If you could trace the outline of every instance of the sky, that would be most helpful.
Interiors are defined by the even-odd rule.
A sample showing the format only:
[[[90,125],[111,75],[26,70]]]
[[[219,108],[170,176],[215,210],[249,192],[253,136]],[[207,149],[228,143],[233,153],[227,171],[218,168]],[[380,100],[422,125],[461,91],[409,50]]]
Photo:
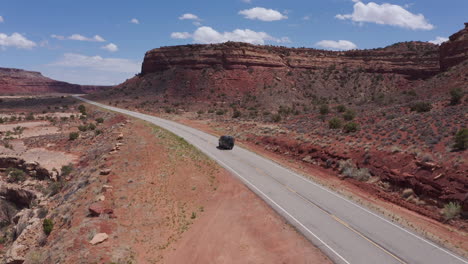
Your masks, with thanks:
[[[278,45],[290,47],[305,47],[335,50],[364,49],[384,47],[401,41],[429,41],[439,44],[464,27],[463,23],[468,21],[468,0],[388,0],[384,1],[334,0],[203,0],[196,1],[178,0],[167,1],[144,0],[78,0],[1,0],[0,5],[0,67],[17,68],[42,72],[46,76],[58,80],[79,84],[112,85],[120,83],[140,72],[145,51],[163,46],[180,45],[196,43],[218,43],[228,41],[241,41],[256,44]]]

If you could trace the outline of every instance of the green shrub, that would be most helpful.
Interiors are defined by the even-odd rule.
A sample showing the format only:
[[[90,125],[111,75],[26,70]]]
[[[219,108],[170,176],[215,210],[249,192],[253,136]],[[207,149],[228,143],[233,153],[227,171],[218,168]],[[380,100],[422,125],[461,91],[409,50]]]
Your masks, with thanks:
[[[274,114],[272,117],[272,121],[276,123],[280,122],[281,120],[281,115],[279,114]]]
[[[328,105],[322,105],[319,110],[319,111],[321,115],[325,115],[329,113],[329,109]]]
[[[343,105],[339,105],[336,107],[337,111],[341,113],[346,111],[346,107]]]
[[[415,111],[419,113],[425,112],[429,112],[432,108],[432,105],[430,103],[426,102],[415,102],[417,103],[413,103],[410,107],[411,111]]]
[[[460,150],[464,150],[468,148],[468,129],[466,128],[461,128],[456,134],[454,138],[455,144],[454,143],[454,148]]]
[[[338,129],[342,127],[342,123],[341,119],[340,119],[336,117],[335,117],[330,120],[329,121],[329,128],[332,129]]]
[[[234,110],[232,118],[239,118],[241,116],[241,112],[238,110]]]
[[[95,120],[98,124],[102,124],[104,121],[104,119],[102,118],[98,118]]]
[[[46,217],[43,221],[43,230],[46,235],[48,235],[52,232],[54,224],[52,220],[47,218]]]
[[[356,115],[354,111],[352,110],[348,110],[343,114],[343,118],[347,121],[350,121],[354,119]]]
[[[25,172],[19,169],[15,168],[8,168],[6,171],[6,173],[10,182],[21,182],[25,180],[26,180],[26,176]]]
[[[96,129],[96,125],[92,123],[91,122],[88,126],[88,130],[95,130]]]
[[[463,90],[460,88],[455,88],[450,91],[451,99],[451,105],[455,105],[460,103],[462,99],[464,94],[463,95]]]
[[[35,119],[33,113],[29,113],[26,117],[25,119],[29,121],[34,120]]]
[[[459,203],[455,202],[449,202],[448,204],[444,205],[444,207],[442,211],[443,217],[444,215],[445,220],[449,220],[454,218],[458,216],[460,214],[461,210],[461,206]]]
[[[61,175],[64,176],[68,176],[73,170],[73,165],[70,163],[69,165],[65,165],[61,167]]]
[[[372,176],[367,168],[360,168],[358,169],[351,160],[340,160],[338,166],[339,164],[339,168],[340,172],[343,176],[353,178],[360,181],[366,181]]]
[[[79,125],[78,127],[79,131],[84,132],[86,132],[88,130],[88,126],[86,125]]]
[[[225,113],[225,111],[221,109],[222,110],[218,110],[216,111],[216,115],[224,115]]]
[[[69,135],[69,140],[75,140],[79,137],[79,133],[77,132],[71,132]]]
[[[200,110],[196,112],[198,113],[196,114],[200,115],[204,114],[204,111],[202,110]]]
[[[84,105],[80,105],[79,104],[78,109],[82,115],[86,115],[86,107]]]
[[[344,125],[343,130],[346,133],[351,133],[355,132],[359,130],[359,126],[358,124],[353,122],[349,122]]]

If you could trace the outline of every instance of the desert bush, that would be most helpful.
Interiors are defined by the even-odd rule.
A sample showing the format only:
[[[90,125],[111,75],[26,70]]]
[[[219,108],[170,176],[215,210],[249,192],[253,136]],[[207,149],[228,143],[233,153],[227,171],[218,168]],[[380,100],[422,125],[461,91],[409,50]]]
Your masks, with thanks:
[[[339,105],[336,107],[337,111],[341,113],[346,111],[346,107],[343,105]]]
[[[199,110],[198,109],[197,114],[200,115],[204,114],[204,111],[203,110]]]
[[[86,132],[88,128],[88,126],[86,125],[79,125],[78,128],[78,130],[82,132]]]
[[[86,107],[84,105],[80,105],[79,104],[78,109],[82,115],[86,115]]]
[[[340,172],[343,176],[353,178],[360,181],[367,181],[370,177],[371,176],[368,169],[366,168],[356,168],[356,167],[352,161],[353,160],[340,160],[338,166],[339,164],[339,170]]]
[[[78,132],[71,132],[69,135],[69,140],[73,141],[71,140],[76,140],[79,136]]]
[[[90,130],[95,130],[96,129],[96,125],[92,123],[88,124],[88,125],[87,129]]]
[[[460,103],[462,99],[464,94],[463,95],[463,90],[460,88],[455,88],[450,91],[451,99],[451,105],[456,105]]]
[[[73,170],[74,169],[72,164],[70,162],[70,164],[62,166],[61,169],[61,175],[64,176],[68,176]]]
[[[342,123],[341,119],[340,119],[336,117],[335,117],[330,120],[329,121],[329,128],[332,129],[338,129],[342,127]]]
[[[19,169],[15,168],[8,168],[6,171],[7,176],[8,174],[8,181],[11,182],[21,182],[25,180],[26,180],[26,176],[25,172]]]
[[[448,204],[444,205],[444,207],[442,211],[443,217],[444,215],[445,220],[449,220],[454,218],[458,216],[460,214],[461,210],[461,206],[459,203],[455,202],[449,202]]]
[[[462,128],[455,134],[454,138],[455,144],[454,143],[454,148],[460,150],[464,150],[468,148],[468,129],[466,128]]]
[[[325,115],[329,113],[329,109],[328,105],[322,105],[319,110],[319,112],[321,115]]]
[[[354,119],[356,115],[354,111],[352,110],[347,110],[343,115],[344,120],[349,121],[350,121]]]
[[[225,113],[225,111],[221,109],[216,111],[216,115],[224,115]]]
[[[52,232],[54,224],[52,220],[48,218],[45,218],[43,221],[43,230],[46,235],[48,235]]]
[[[47,195],[52,196],[53,196],[60,192],[63,186],[62,182],[58,181],[59,182],[53,182],[48,185],[46,192]]]
[[[351,133],[355,132],[359,130],[359,126],[358,124],[353,122],[349,122],[344,125],[343,130],[346,133]]]
[[[239,118],[241,116],[241,112],[238,110],[234,110],[232,117],[233,118]]]
[[[280,122],[281,120],[281,115],[279,114],[274,114],[272,117],[272,121],[276,123]]]
[[[29,113],[26,117],[25,119],[29,121],[36,119],[35,118],[33,113]]]
[[[104,119],[102,118],[98,118],[94,120],[99,124],[102,124],[104,121]]]
[[[419,113],[425,112],[429,112],[432,108],[432,105],[430,103],[426,102],[415,102],[417,103],[413,103],[410,107],[411,111],[415,111]]]

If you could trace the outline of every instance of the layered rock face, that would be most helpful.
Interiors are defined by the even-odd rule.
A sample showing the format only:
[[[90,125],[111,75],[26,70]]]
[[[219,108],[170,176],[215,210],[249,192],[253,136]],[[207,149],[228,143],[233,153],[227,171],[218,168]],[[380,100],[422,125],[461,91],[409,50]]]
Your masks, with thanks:
[[[442,70],[446,70],[450,67],[454,66],[467,59],[468,59],[468,23],[465,23],[465,28],[454,34],[449,37],[449,41],[442,44],[440,48],[440,65]]]
[[[243,43],[228,42],[228,43],[209,45],[190,45],[158,48],[147,52],[142,67],[142,74],[161,72],[172,68],[199,69],[214,67],[222,67],[229,70],[236,69],[246,69],[250,67],[259,67],[295,70],[295,69],[318,70],[332,67],[336,69],[359,69],[371,73],[390,73],[406,75],[410,79],[426,78],[439,72],[438,49],[436,45],[422,42],[412,42],[400,43],[381,49],[339,52],[302,48],[290,48],[266,46],[259,46]]]
[[[88,93],[108,88],[109,87],[97,86],[84,86],[58,81],[45,77],[40,72],[24,71],[26,70],[7,68],[0,68],[0,94],[29,94],[52,93]]]

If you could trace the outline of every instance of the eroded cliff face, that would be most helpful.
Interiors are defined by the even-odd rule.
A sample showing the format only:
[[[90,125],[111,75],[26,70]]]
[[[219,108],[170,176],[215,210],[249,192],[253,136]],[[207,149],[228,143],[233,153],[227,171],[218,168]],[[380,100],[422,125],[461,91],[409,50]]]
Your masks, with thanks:
[[[300,48],[290,48],[266,46],[260,46],[243,43],[228,42],[228,43],[209,45],[193,45],[166,47],[151,50],[146,53],[142,68],[142,74],[161,72],[172,68],[197,69],[203,69],[213,67],[221,67],[228,70],[239,69],[247,69],[251,67],[259,67],[288,70],[317,70],[332,68],[336,69],[360,70],[370,73],[385,73],[402,74],[411,79],[425,78],[436,74],[439,70],[438,46],[429,43],[419,42],[412,42],[400,43],[381,49],[339,52]]]
[[[442,44],[440,48],[440,62],[441,70],[446,70],[450,67],[454,66],[468,59],[468,23],[465,23],[465,28],[454,34],[450,36],[448,41]]]
[[[7,68],[0,68],[0,94],[6,95],[27,94],[56,93],[88,93],[97,91],[108,88],[104,86],[84,86],[58,81],[45,77],[40,72],[27,71],[19,69]]]

